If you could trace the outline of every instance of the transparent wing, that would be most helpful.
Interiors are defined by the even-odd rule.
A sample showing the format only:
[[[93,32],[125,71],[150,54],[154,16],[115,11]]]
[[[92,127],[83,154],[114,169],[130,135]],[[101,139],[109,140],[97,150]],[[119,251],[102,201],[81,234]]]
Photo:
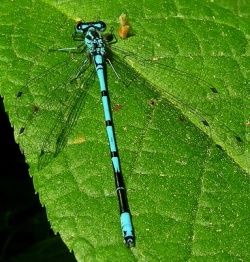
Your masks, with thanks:
[[[87,91],[93,83],[95,78],[95,72],[94,67],[89,60],[77,54],[73,59],[66,60],[49,69],[28,82],[18,93],[16,99],[16,110],[19,118],[23,123],[19,131],[18,141],[21,145],[25,142],[25,155],[34,152],[38,152],[38,169],[44,168],[63,148],[66,145],[69,134],[76,121],[78,115],[82,107],[82,102]],[[78,72],[80,75],[76,78]]]
[[[126,61],[130,65],[138,70],[142,76],[152,79],[151,83],[159,90],[160,90],[165,97],[174,103],[179,105],[180,107],[184,106],[195,112],[204,116],[212,116],[218,114],[221,108],[221,102],[220,95],[216,88],[207,82],[198,77],[181,70],[179,70],[169,65],[170,61],[165,58],[157,58],[150,60],[145,59],[134,54],[115,48],[119,57],[123,57],[122,61]],[[117,60],[116,55],[115,58]]]
[[[27,83],[18,93],[16,99],[16,107],[17,115],[23,123],[21,124],[18,140],[21,145],[25,143],[25,153],[28,154],[34,152],[38,152],[38,168],[42,169],[55,157],[59,154],[66,144],[69,135],[83,106],[86,93],[92,85],[99,85],[94,67],[89,60],[77,54],[71,59],[66,60],[49,69]],[[113,68],[107,62],[107,80],[114,110],[121,109],[120,105],[129,104],[132,100],[137,103],[131,104],[129,114],[125,114],[122,120],[123,123],[131,121],[136,125],[140,122],[135,120],[139,117],[144,119],[144,126],[146,125],[152,111],[152,107],[157,100],[164,96],[181,110],[184,108],[193,113],[193,116],[198,119],[203,126],[209,130],[211,127],[210,117],[216,115],[220,110],[220,96],[217,90],[208,83],[199,78],[164,64],[163,60],[150,61],[128,53],[122,52],[120,55],[112,54],[111,61]],[[244,144],[240,137],[226,126],[225,128],[219,123],[223,131],[220,137],[221,141],[225,141],[240,153],[244,151]],[[130,65],[137,64],[142,71],[138,72]],[[154,75],[153,81],[147,81],[145,75]],[[141,109],[140,115],[137,111],[133,112],[133,106]]]
[[[213,86],[199,78],[182,71],[176,69],[164,64],[162,60],[152,61],[146,60],[138,56],[123,52],[122,55],[113,54],[111,59],[114,70],[118,76],[120,82],[124,84],[125,88],[140,105],[147,103],[147,106],[154,103],[153,98],[159,99],[162,96],[166,98],[185,114],[191,117],[200,123],[200,127],[207,130],[206,132],[216,138],[215,141],[220,141],[226,144],[237,154],[243,154],[245,146],[243,141],[240,136],[228,127],[223,125],[215,116],[220,112],[221,106],[221,101],[219,93]],[[138,72],[129,64],[139,64],[140,72]],[[145,75],[153,75],[154,77],[152,81],[146,80]],[[146,97],[145,93],[151,93],[151,103],[150,100],[150,95]],[[218,132],[214,129],[218,128]]]

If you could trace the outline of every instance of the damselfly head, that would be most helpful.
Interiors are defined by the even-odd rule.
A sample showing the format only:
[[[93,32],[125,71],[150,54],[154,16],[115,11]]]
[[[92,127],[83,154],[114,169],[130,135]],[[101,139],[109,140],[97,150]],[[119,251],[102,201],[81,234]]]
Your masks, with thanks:
[[[92,27],[99,31],[104,32],[106,29],[106,25],[103,21],[100,21],[96,22],[84,22],[86,23],[80,22],[78,23],[75,29],[75,31],[77,34],[81,34],[85,33]]]

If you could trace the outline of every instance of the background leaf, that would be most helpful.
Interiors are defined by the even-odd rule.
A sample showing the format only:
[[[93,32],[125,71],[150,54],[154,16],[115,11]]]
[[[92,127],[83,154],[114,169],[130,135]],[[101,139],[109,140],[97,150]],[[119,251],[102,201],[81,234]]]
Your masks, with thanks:
[[[249,19],[242,2],[236,6],[212,3],[205,1],[160,1],[156,2],[146,1],[133,3],[115,2],[69,1],[62,3],[55,1],[19,1],[11,2],[2,0],[1,33],[2,31],[1,89],[7,111],[17,133],[22,123],[16,116],[15,103],[15,95],[27,81],[57,62],[53,56],[44,56],[49,48],[74,46],[71,36],[75,23],[73,19],[80,17],[86,21],[104,20],[108,26],[118,28],[117,17],[123,12],[128,13],[134,36],[118,42],[117,46],[147,58],[164,57],[172,61],[174,67],[195,75],[215,86],[219,90],[222,101],[222,109],[215,119],[211,119],[212,127],[211,132],[205,133],[197,127],[195,119],[190,122],[182,108],[176,108],[163,97],[152,107],[151,118],[147,126],[129,124],[137,113],[125,106],[114,113],[116,133],[124,176],[136,235],[136,248],[126,249],[122,244],[117,203],[113,183],[112,170],[100,102],[98,102],[99,89],[89,91],[94,100],[88,99],[66,147],[50,165],[41,172],[37,172],[37,154],[26,156],[34,183],[42,204],[46,206],[48,218],[54,231],[59,232],[63,240],[79,261],[116,261],[137,261],[159,260],[184,261],[188,260],[199,261],[210,261],[249,260],[248,239],[249,216],[247,210],[249,203],[249,134],[249,60],[248,51]],[[228,130],[242,138],[244,150],[236,153],[227,141],[218,134],[225,134],[224,130]],[[122,98],[113,95],[114,104]],[[153,82],[155,77],[148,76],[149,80]]]

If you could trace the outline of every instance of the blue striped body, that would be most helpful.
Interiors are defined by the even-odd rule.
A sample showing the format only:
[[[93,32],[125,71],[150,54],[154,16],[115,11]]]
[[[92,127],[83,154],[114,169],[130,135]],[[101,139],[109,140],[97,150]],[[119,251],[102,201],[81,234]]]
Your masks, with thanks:
[[[101,91],[104,114],[111,155],[111,157],[114,173],[116,187],[118,199],[120,210],[120,219],[122,231],[125,243],[129,247],[134,246],[134,240],[133,229],[131,220],[131,216],[129,210],[126,193],[121,172],[119,157],[118,155],[113,126],[111,115],[107,88],[104,73],[105,61],[104,57],[105,53],[105,44],[101,35],[98,31],[105,31],[106,27],[105,23],[100,21],[101,22],[81,23],[77,24],[75,35],[84,37],[84,41],[92,58],[94,62],[100,85]]]

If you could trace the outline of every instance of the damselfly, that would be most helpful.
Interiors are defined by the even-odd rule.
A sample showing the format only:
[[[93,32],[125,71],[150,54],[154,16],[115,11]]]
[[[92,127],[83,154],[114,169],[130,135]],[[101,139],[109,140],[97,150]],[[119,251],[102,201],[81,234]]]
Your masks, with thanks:
[[[129,52],[122,51],[115,48],[110,48],[115,38],[112,30],[109,34],[101,35],[107,27],[103,21],[85,23],[79,22],[76,27],[73,39],[83,42],[77,47],[56,49],[56,51],[72,53],[72,57],[47,70],[37,77],[28,82],[26,86],[17,94],[17,114],[24,122],[19,137],[27,155],[36,149],[38,153],[38,169],[43,169],[58,155],[67,144],[69,135],[77,120],[79,113],[84,106],[83,100],[91,87],[99,83],[101,90],[102,101],[109,143],[121,218],[121,225],[125,244],[129,247],[134,246],[134,236],[131,216],[122,175],[112,120],[107,84],[116,82],[121,87],[119,97],[123,93],[135,100],[138,105],[145,103],[141,112],[147,115],[147,109],[156,105],[158,97],[155,97],[155,88],[159,94],[164,95],[174,104],[181,109],[185,108],[188,113],[199,119],[204,126],[209,128],[209,122],[205,119],[214,115],[220,110],[220,96],[216,88],[199,78],[169,66],[162,57],[151,60],[147,60]],[[154,81],[147,81],[146,76],[154,75]],[[119,110],[123,110],[123,106],[119,106]],[[139,73],[133,67],[138,67]],[[147,89],[150,94],[145,95]],[[112,84],[108,87],[112,90]]]

